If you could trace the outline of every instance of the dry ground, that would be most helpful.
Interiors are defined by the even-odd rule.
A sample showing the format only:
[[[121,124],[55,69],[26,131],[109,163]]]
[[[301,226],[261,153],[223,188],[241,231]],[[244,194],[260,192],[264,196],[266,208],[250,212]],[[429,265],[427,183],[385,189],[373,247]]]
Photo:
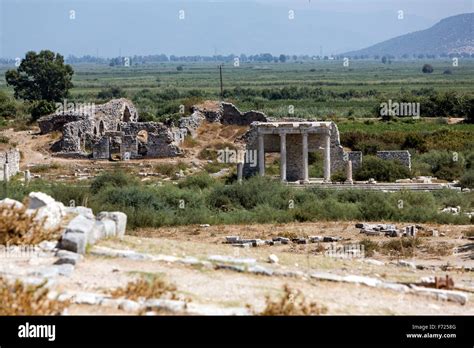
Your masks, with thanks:
[[[355,243],[363,238],[354,227],[353,223],[324,223],[236,226],[213,226],[205,228],[194,226],[135,231],[123,240],[104,240],[98,245],[121,250],[127,249],[153,255],[168,255],[180,257],[192,256],[204,261],[211,255],[224,255],[237,258],[255,258],[259,264],[276,269],[308,272],[321,271],[337,274],[367,276],[390,282],[418,282],[421,277],[450,275],[457,286],[470,291],[470,298],[466,305],[432,299],[427,297],[358,285],[315,280],[303,277],[266,276],[158,261],[135,260],[87,255],[70,278],[61,277],[58,285],[60,290],[97,292],[102,293],[111,288],[123,286],[130,280],[146,275],[156,275],[176,285],[179,294],[197,303],[217,305],[221,307],[243,307],[250,304],[255,310],[262,310],[265,305],[265,296],[275,297],[281,295],[283,284],[288,284],[294,289],[302,290],[307,299],[328,307],[328,314],[415,314],[474,314],[474,273],[461,271],[421,270],[402,267],[396,264],[398,258],[376,253],[371,259],[383,261],[384,265],[371,264],[358,259],[338,259],[326,256],[318,250],[317,244],[299,245],[264,246],[247,249],[236,248],[222,243],[225,235],[239,235],[243,237],[267,238],[285,233],[294,233],[298,235],[322,235],[349,238],[351,243]],[[404,259],[418,264],[431,265],[474,266],[473,254],[454,255],[450,250],[449,255],[441,256],[430,253],[427,247],[442,243],[451,247],[468,243],[467,239],[459,239],[470,226],[435,226],[447,236],[441,237],[423,237],[423,246],[413,257]],[[76,305],[69,308],[72,314],[120,313],[93,306]],[[267,260],[269,254],[276,254],[280,260],[278,265],[268,265]],[[375,241],[384,242],[390,237],[369,237]]]

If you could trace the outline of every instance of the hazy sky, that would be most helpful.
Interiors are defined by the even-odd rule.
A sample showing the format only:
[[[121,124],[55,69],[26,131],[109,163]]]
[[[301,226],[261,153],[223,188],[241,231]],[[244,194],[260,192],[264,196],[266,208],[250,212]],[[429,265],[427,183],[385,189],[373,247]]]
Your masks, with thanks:
[[[462,13],[473,12],[473,0],[255,0],[194,0],[182,1],[160,0],[0,0],[0,57],[21,57],[29,50],[51,49],[66,55],[98,55],[102,57],[155,54],[196,55],[255,53],[320,54],[329,55],[366,47],[392,37],[414,31],[428,28],[443,18]],[[403,11],[403,19],[398,19],[399,11]],[[75,11],[73,20],[71,11]]]

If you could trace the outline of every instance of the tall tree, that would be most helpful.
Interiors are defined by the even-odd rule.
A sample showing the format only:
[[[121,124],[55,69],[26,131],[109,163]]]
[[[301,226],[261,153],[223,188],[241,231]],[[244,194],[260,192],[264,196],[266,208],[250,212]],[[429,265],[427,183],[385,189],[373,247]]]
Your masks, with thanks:
[[[6,80],[8,85],[13,86],[15,98],[33,101],[61,102],[68,95],[69,89],[73,87],[72,80],[72,76],[74,72],[70,65],[64,64],[64,60],[63,56],[48,50],[43,50],[38,54],[33,51],[28,52],[17,69],[8,70],[5,74]]]

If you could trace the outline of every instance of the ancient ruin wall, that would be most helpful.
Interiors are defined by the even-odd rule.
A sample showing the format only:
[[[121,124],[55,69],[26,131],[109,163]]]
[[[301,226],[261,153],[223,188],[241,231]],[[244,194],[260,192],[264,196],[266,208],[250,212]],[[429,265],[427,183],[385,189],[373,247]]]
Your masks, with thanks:
[[[377,151],[376,156],[384,160],[394,160],[399,162],[404,165],[410,169],[411,169],[411,156],[408,150],[402,150],[400,151]]]
[[[18,149],[14,148],[6,151],[0,152],[0,180],[4,180],[5,175],[4,171],[6,163],[9,177],[16,175],[20,170],[20,153]]]

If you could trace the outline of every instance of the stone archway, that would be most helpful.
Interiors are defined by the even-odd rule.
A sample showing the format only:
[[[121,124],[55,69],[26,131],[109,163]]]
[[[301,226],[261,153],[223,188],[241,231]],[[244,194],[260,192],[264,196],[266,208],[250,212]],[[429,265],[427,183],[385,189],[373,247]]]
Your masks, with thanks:
[[[125,106],[125,107],[123,115],[123,122],[130,122],[131,118],[131,114],[129,109],[128,106]]]
[[[101,120],[99,124],[99,133],[100,135],[104,135],[105,133],[105,126],[103,121]]]

